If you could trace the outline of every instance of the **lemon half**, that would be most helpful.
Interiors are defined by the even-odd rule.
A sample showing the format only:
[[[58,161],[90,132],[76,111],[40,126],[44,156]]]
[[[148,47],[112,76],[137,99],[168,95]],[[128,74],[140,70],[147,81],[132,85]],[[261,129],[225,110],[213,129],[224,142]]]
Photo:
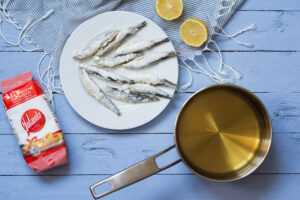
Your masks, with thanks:
[[[169,21],[172,20],[173,20],[181,16],[183,9],[183,4],[182,0],[156,0],[156,2],[155,7],[158,15],[162,18]]]
[[[191,19],[187,19],[180,27],[180,34],[182,39],[187,45],[195,47],[199,47],[205,43],[207,41],[208,37],[208,30],[206,25],[202,20],[193,18],[189,18]]]

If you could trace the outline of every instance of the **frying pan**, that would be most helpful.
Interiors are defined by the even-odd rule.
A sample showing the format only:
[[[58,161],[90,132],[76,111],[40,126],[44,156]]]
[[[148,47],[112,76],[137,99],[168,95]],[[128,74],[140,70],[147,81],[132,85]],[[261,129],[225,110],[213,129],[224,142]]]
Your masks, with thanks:
[[[174,137],[175,145],[172,146],[149,158],[114,175],[91,186],[90,189],[94,198],[97,199],[130,185],[150,176],[175,165],[176,164],[182,161],[192,172],[201,177],[212,181],[223,182],[237,180],[246,176],[253,172],[262,162],[268,153],[271,144],[272,132],[272,127],[269,115],[263,103],[251,92],[241,87],[227,84],[219,84],[207,87],[197,92],[188,99],[184,104],[177,117],[175,125]],[[186,137],[183,133],[179,131],[179,125],[182,119],[182,113],[186,111],[187,107],[196,106],[195,103],[204,94],[208,91],[214,91],[219,89],[232,91],[243,97],[255,112],[260,120],[261,127],[259,139],[260,143],[252,157],[252,159],[248,160],[246,164],[239,168],[225,173],[215,173],[207,171],[204,171],[194,166],[193,159],[187,155],[184,149],[185,148],[181,140]],[[156,160],[159,157],[174,148],[176,148],[180,158],[163,167],[158,167]],[[106,183],[110,183],[110,190],[101,194],[96,194],[95,188]],[[232,153],[223,154],[225,155],[227,160],[231,160]],[[232,121],[231,123],[239,123],[238,118],[236,121]],[[242,141],[247,145],[248,142]],[[229,148],[233,148],[233,146],[229,146]],[[197,145],[201,148],[201,145]]]

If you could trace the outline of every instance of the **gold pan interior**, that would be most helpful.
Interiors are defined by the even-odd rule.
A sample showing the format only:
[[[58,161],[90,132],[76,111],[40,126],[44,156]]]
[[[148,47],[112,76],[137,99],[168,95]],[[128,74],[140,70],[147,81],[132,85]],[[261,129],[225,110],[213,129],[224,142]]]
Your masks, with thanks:
[[[219,181],[226,181],[238,179],[245,176],[253,171],[263,160],[269,148],[271,139],[271,126],[267,112],[258,99],[250,93],[238,87],[232,86],[215,86],[201,91],[192,97],[179,114],[177,121],[175,133],[175,141],[182,159],[195,173],[207,179]]]

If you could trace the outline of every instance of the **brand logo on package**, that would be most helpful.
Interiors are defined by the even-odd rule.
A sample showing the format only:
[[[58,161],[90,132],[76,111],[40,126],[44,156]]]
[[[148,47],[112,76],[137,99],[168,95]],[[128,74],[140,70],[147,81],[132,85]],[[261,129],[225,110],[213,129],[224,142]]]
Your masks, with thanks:
[[[48,162],[49,166],[52,167],[55,165],[55,161],[53,159],[49,159]]]
[[[27,131],[28,135],[29,137],[30,135],[30,133],[38,132],[39,131],[44,127],[45,123],[45,117],[43,113],[40,110],[36,109],[32,109],[28,110],[22,115],[21,122],[23,128]]]

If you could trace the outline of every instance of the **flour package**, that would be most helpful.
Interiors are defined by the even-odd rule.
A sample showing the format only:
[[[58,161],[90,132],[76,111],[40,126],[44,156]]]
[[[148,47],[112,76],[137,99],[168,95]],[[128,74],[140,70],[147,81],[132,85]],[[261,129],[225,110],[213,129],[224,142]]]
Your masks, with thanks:
[[[65,141],[57,120],[50,108],[45,95],[38,82],[38,81],[32,79],[31,71],[25,73],[13,78],[1,81],[1,85],[3,97],[3,102],[6,112],[8,118],[16,136],[26,162],[34,171],[39,172],[64,164],[68,162]]]

